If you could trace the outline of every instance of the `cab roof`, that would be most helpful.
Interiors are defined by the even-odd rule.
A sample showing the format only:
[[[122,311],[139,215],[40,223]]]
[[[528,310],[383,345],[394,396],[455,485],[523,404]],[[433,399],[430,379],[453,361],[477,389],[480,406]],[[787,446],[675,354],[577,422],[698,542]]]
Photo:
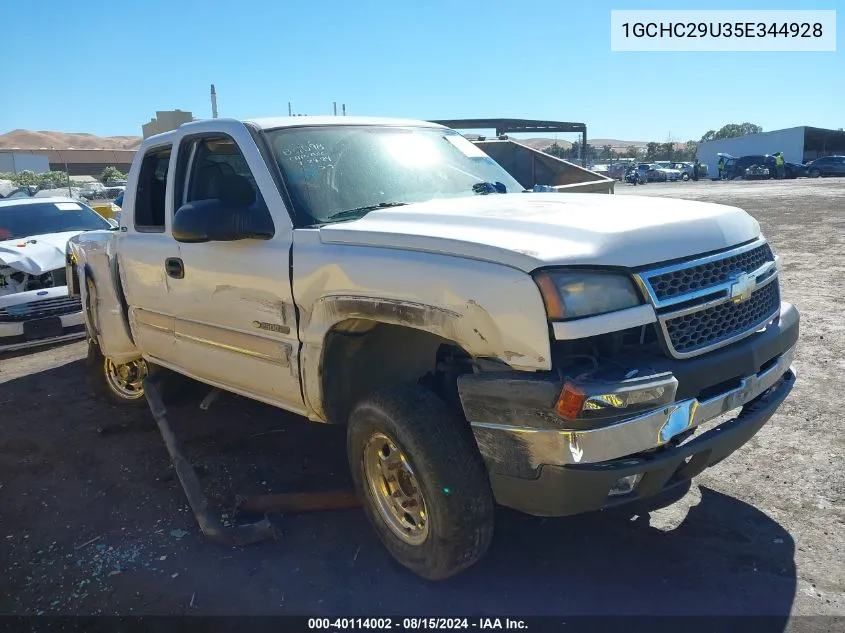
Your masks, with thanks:
[[[274,117],[244,120],[264,130],[290,127],[341,125],[369,125],[426,127],[433,128],[445,128],[441,125],[422,120],[380,117],[336,116],[298,116],[296,117]]]

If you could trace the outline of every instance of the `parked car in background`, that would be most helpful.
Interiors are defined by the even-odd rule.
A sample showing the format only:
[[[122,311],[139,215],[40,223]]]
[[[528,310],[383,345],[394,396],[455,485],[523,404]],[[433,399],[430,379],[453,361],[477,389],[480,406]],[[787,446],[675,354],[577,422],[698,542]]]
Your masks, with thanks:
[[[114,226],[84,204],[66,197],[44,198],[33,197],[0,201],[0,352],[21,349],[85,336],[84,321],[80,298],[68,296],[65,263],[66,246],[69,239],[84,232],[110,229]]]
[[[607,175],[609,177],[618,180],[623,180],[627,171],[629,167],[629,163],[616,163],[608,166]]]
[[[114,199],[119,195],[124,192],[126,186],[120,185],[113,185],[105,187],[106,198],[110,199]]]
[[[671,163],[670,168],[679,171],[681,175],[681,180],[687,181],[692,178],[694,169],[694,165],[692,163],[684,162],[674,162],[676,163]]]
[[[845,176],[845,156],[828,156],[816,159],[806,165],[807,175],[810,177],[833,176]]]
[[[34,187],[26,186],[15,188],[11,192],[2,199],[8,200],[12,199],[31,198],[34,193]]]
[[[767,179],[774,178],[776,174],[776,163],[773,155],[749,155],[737,158],[725,154],[727,160],[728,178],[733,179],[738,178],[749,179]],[[784,163],[784,178],[793,179],[807,175],[807,169],[803,166],[795,163],[788,162]]]
[[[677,181],[681,179],[681,171],[667,167],[664,167],[656,163],[654,163],[649,166],[648,177],[649,181],[656,182]]]
[[[85,202],[84,198],[81,195],[81,189],[78,187],[66,187],[42,188],[33,194],[33,198],[37,198],[41,199],[46,198],[63,198],[68,197],[78,202]]]
[[[81,196],[87,200],[104,199],[108,196],[107,195],[105,186],[98,182],[94,183],[89,183],[82,187]]]
[[[785,178],[792,179],[802,177],[807,177],[808,173],[808,169],[805,165],[797,164],[798,163],[785,162],[784,166],[785,170]]]
[[[643,184],[649,182],[649,173],[651,169],[651,164],[647,163],[636,163],[636,170],[641,177],[640,180]]]

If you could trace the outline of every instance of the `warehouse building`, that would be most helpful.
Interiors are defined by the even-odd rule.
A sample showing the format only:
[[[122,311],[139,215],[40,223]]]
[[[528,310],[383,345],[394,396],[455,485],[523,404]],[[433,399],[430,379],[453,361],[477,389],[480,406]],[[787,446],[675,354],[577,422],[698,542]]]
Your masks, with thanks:
[[[32,153],[27,150],[22,150],[0,149],[0,173],[11,173],[16,174],[26,170],[41,173],[49,170],[49,161],[46,155]]]
[[[772,154],[781,151],[786,161],[799,164],[827,155],[845,155],[845,131],[825,129],[806,126],[790,128],[701,143],[698,147],[698,157],[701,163],[708,165],[711,175],[716,173],[719,153],[725,153],[738,158],[743,156]]]
[[[128,171],[136,152],[134,149],[45,149],[8,149],[0,150],[0,172],[18,173],[24,169],[39,173],[50,171],[67,171],[71,177],[84,176],[98,177],[106,166],[113,166],[124,172]]]
[[[144,140],[154,135],[174,130],[184,123],[191,122],[194,118],[191,112],[183,111],[177,109],[172,111],[157,111],[156,116],[147,123],[142,125],[142,132]]]

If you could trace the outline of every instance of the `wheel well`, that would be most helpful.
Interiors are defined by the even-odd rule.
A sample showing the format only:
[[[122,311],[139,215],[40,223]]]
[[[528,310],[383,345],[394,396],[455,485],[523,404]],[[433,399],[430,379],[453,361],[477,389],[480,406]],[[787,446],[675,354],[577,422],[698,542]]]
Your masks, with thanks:
[[[117,297],[121,307],[124,322],[129,339],[135,345],[135,340],[130,326],[129,325],[129,308],[123,285],[122,273],[119,261],[115,260],[114,269],[114,281],[116,288]]]
[[[362,398],[371,393],[403,383],[419,383],[431,389],[450,405],[460,408],[457,391],[457,374],[473,372],[471,356],[453,342],[433,334],[413,328],[361,319],[349,319],[334,326],[326,335],[321,366],[321,378],[323,409],[328,422],[345,424],[353,406]]]

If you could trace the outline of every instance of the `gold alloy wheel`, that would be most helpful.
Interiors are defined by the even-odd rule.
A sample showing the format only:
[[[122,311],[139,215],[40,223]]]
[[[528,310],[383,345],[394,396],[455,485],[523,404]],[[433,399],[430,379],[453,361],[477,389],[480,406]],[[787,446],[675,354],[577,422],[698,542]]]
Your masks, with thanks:
[[[136,400],[144,397],[143,381],[148,372],[147,363],[142,359],[136,360],[121,364],[106,358],[104,362],[104,370],[106,381],[110,389],[119,397],[126,400]]]
[[[363,453],[363,467],[366,480],[380,515],[391,531],[408,544],[419,545],[426,540],[429,530],[429,524],[426,504],[419,484],[411,466],[406,457],[393,440],[382,433],[376,431],[368,440]]]

